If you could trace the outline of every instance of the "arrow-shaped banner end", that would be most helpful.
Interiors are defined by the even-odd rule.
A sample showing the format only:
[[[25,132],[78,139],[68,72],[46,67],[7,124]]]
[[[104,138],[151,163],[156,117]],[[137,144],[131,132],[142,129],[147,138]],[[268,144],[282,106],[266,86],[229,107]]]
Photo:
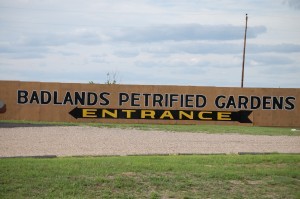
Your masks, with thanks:
[[[238,111],[239,117],[239,122],[242,123],[252,123],[252,122],[249,118],[250,114],[251,116],[252,111],[242,110],[244,111]]]
[[[76,119],[80,118],[81,116],[82,118],[82,110],[77,107],[75,108],[68,113],[71,115]]]

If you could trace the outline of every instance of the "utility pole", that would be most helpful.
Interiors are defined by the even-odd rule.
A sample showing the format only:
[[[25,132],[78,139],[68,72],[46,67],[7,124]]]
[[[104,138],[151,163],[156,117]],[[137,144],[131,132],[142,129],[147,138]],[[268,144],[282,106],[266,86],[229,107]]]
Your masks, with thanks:
[[[246,13],[246,24],[245,28],[244,41],[243,56],[242,71],[241,86],[242,89],[244,86],[244,71],[245,57],[246,42],[247,28],[248,15]]]

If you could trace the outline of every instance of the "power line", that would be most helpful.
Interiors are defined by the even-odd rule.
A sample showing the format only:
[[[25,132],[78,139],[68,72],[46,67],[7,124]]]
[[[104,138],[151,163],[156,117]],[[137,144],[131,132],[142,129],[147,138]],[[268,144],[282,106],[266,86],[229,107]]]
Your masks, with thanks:
[[[246,23],[245,28],[244,41],[243,56],[242,71],[241,87],[242,89],[244,86],[244,72],[245,56],[246,44],[247,28],[248,16],[246,13]]]

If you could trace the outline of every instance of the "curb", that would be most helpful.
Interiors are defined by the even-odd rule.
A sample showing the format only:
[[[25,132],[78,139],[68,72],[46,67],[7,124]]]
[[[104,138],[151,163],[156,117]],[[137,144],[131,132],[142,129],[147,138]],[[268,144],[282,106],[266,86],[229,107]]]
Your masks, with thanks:
[[[4,157],[0,157],[0,159],[5,159],[22,158],[26,158],[43,159],[62,158],[69,158],[67,157],[76,158],[81,158],[90,157],[94,158],[101,157],[126,157],[145,156],[205,156],[214,155],[212,156],[221,155],[226,156],[226,155],[230,156],[231,155],[276,155],[300,155],[300,153],[288,153],[268,152],[239,152],[237,153],[228,153],[230,154],[222,153],[187,153],[167,154],[138,154],[118,155],[86,155],[66,156],[49,155],[33,156],[18,156]]]

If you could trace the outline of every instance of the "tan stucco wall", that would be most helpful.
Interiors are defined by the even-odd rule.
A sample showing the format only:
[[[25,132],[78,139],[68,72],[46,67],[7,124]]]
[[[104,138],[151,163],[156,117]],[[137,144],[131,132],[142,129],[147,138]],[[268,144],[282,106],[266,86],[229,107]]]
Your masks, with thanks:
[[[277,126],[300,127],[300,88],[289,89],[277,88],[246,88],[212,87],[186,86],[121,85],[86,84],[70,83],[25,82],[15,81],[0,81],[0,101],[6,105],[5,112],[0,111],[0,120],[20,120],[43,121],[79,122],[124,123],[148,123],[171,124],[217,124],[261,126]],[[168,114],[162,119],[121,119],[99,118],[75,118],[68,113],[77,107],[80,108],[106,109],[135,110],[148,110],[197,111],[193,114],[198,114],[199,111],[235,112],[248,110],[253,112],[248,117],[253,123],[241,123],[237,121],[185,120],[178,120],[170,118]],[[75,92],[81,94],[85,91],[85,104],[75,103]],[[217,104],[227,103],[228,99],[235,100],[236,108],[231,100],[228,108],[217,108],[215,100],[220,96]],[[94,92],[97,96],[97,103],[94,105],[88,105],[87,98],[88,92],[93,98]],[[153,107],[153,94],[162,95],[164,99],[159,103],[157,102]],[[250,104],[251,98],[257,101],[258,97],[261,102],[260,106],[251,108]],[[122,100],[127,93],[130,98],[127,102],[123,102],[120,106],[120,93],[124,93]],[[248,99],[247,107],[244,106],[238,107],[238,101],[240,97],[243,100]],[[274,107],[274,100],[283,100],[282,104]],[[194,107],[197,105],[197,96],[199,100],[198,105],[203,105],[203,95],[206,100],[205,106]],[[181,95],[188,98],[191,101],[181,100]],[[173,107],[170,106],[170,99],[173,95]],[[43,105],[41,99],[41,93],[45,96]],[[209,118],[211,114],[207,114],[203,117]],[[50,92],[51,100],[47,99]],[[145,101],[148,95],[148,105]],[[54,99],[56,94],[57,101]]]

